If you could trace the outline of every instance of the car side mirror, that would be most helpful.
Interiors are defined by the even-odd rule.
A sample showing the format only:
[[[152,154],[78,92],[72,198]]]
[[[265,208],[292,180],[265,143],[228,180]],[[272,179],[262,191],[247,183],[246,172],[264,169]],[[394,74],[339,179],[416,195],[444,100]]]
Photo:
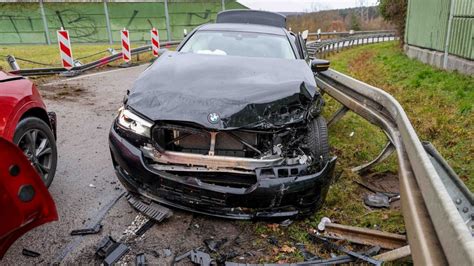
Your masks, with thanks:
[[[329,66],[330,66],[330,62],[327,60],[317,59],[315,59],[311,61],[311,68],[313,72],[320,72],[328,70]]]

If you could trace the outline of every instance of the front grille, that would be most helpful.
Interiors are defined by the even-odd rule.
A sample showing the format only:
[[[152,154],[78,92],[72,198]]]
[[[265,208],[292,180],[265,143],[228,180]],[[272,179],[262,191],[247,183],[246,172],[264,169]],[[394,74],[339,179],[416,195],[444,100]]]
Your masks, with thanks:
[[[173,151],[200,154],[205,155],[210,154],[212,138],[211,131],[197,127],[166,124],[159,124],[153,128],[152,139],[161,147],[169,151]],[[235,130],[237,131],[222,131],[216,132],[214,150],[214,155],[221,156],[245,157],[254,158],[256,155],[256,151],[249,146],[254,147],[258,145],[258,134],[246,132]]]

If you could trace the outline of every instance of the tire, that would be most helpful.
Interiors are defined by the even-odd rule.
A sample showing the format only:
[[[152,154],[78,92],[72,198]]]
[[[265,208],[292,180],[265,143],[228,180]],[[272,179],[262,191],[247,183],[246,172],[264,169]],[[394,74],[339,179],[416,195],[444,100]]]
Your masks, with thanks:
[[[22,149],[25,155],[30,161],[44,182],[47,187],[49,187],[53,180],[56,171],[57,161],[57,149],[55,139],[50,127],[41,119],[34,117],[28,117],[21,120],[18,124],[15,131],[13,142]]]
[[[329,145],[327,124],[324,118],[320,115],[308,122],[308,130],[306,140],[307,146],[314,159],[318,161],[322,159],[322,162],[326,162],[330,159],[329,150]]]

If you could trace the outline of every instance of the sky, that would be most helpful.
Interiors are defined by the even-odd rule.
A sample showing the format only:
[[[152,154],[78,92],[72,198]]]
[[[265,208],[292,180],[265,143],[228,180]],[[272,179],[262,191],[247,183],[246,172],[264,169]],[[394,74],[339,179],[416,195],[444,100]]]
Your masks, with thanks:
[[[297,12],[308,12],[321,10],[334,9],[346,8],[360,6],[361,1],[366,6],[376,5],[379,0],[239,0],[237,1],[250,8],[260,10],[274,11]]]

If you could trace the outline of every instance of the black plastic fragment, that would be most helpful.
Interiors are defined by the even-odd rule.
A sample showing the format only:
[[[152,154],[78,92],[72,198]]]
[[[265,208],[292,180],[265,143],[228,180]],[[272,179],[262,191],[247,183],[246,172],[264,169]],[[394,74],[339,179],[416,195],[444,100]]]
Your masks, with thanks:
[[[39,257],[41,254],[37,252],[31,250],[25,249],[22,250],[22,255],[29,257]]]
[[[136,255],[135,264],[137,266],[142,266],[146,265],[146,258],[144,253],[141,253]]]
[[[302,243],[297,243],[296,246],[300,252],[303,256],[304,257],[304,261],[309,261],[319,259],[321,258],[312,253],[306,250],[305,245]]]
[[[219,249],[220,249],[221,246],[227,242],[227,238],[224,238],[220,240],[209,239],[205,239],[204,242],[207,247],[210,251],[215,252]]]
[[[80,229],[71,231],[70,235],[85,235],[96,234],[100,232],[102,228],[102,225],[100,224],[96,224],[94,227],[90,228]]]
[[[135,234],[136,236],[140,236],[142,235],[148,230],[156,223],[155,220],[150,219],[136,231]]]
[[[341,252],[345,253],[352,257],[356,259],[362,260],[371,264],[376,265],[382,265],[382,261],[377,260],[366,255],[349,250],[342,246],[336,245],[338,244],[333,243],[325,238],[315,235],[310,234],[309,236],[312,241],[315,242],[321,243],[328,249],[337,250]]]
[[[117,262],[124,255],[129,251],[129,247],[124,244],[117,242],[111,237],[109,236],[104,237],[99,244],[98,248],[96,252],[96,256],[103,259],[103,264],[107,266]]]
[[[136,209],[143,214],[151,219],[155,220],[156,222],[160,222],[167,218],[171,217],[173,214],[171,210],[154,202],[145,202],[137,198],[130,194],[127,194],[126,197],[129,203]]]
[[[201,266],[210,266],[214,261],[209,254],[199,250],[200,249],[193,249],[175,258],[174,263],[178,262],[188,257],[191,261],[192,262]]]

